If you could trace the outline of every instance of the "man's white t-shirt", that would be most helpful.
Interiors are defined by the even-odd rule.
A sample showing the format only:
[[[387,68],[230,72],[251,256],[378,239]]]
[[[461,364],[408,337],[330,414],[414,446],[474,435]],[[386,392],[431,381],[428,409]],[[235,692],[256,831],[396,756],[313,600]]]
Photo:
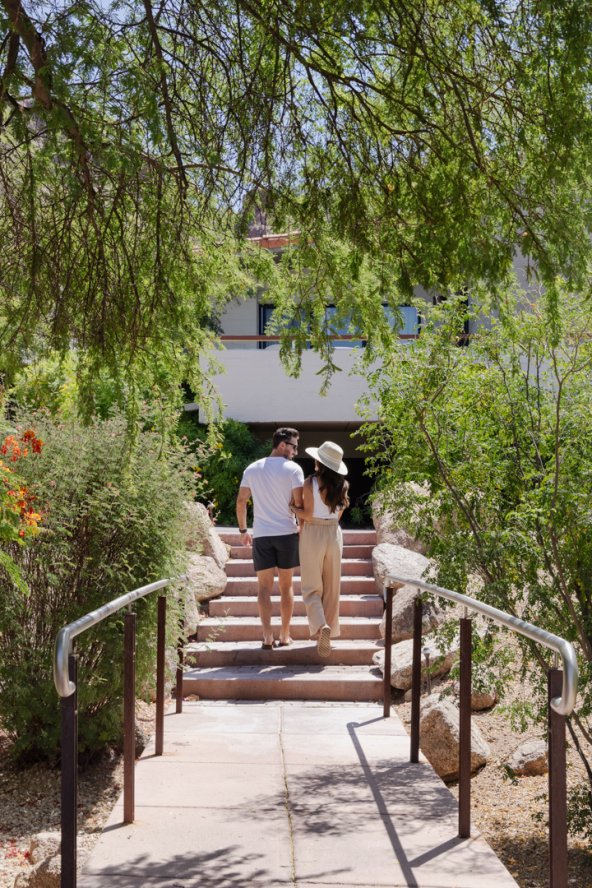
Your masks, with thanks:
[[[301,467],[286,458],[269,456],[252,463],[245,469],[241,482],[241,487],[248,487],[251,491],[253,501],[254,517],[252,537],[277,536],[297,533],[296,519],[289,507],[293,489],[303,487],[304,477]]]

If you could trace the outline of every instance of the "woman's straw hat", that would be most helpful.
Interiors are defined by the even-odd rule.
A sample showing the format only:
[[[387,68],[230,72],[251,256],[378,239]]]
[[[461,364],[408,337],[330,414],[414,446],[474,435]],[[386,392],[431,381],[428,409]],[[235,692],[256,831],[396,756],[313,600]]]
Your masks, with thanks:
[[[319,448],[311,447],[306,449],[306,453],[313,457],[317,461],[337,473],[343,475],[347,474],[348,470],[345,464],[342,460],[343,456],[343,451],[341,447],[333,442],[329,441],[325,441]]]

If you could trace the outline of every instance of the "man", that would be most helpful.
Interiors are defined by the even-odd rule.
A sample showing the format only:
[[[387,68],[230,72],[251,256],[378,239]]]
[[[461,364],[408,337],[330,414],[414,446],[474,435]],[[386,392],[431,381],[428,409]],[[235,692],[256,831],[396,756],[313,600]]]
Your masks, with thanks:
[[[302,507],[304,477],[302,470],[293,460],[298,451],[299,432],[293,428],[281,427],[275,431],[272,441],[273,448],[270,456],[250,464],[244,471],[236,503],[236,512],[242,545],[252,545],[254,566],[258,582],[258,608],[263,630],[262,649],[269,650],[275,646],[271,623],[272,609],[271,598],[276,567],[281,600],[280,607],[281,619],[280,646],[291,645],[290,626],[293,609],[293,569],[299,565],[298,540],[298,528],[289,503]],[[254,518],[252,535],[247,530],[247,505],[250,498],[253,502]]]

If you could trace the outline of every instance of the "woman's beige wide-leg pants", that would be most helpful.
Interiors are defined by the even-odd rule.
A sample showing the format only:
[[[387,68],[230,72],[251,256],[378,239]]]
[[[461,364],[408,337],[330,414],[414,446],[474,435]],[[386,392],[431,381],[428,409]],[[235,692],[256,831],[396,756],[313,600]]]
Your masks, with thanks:
[[[339,616],[339,607],[342,551],[343,547],[342,532],[337,519],[311,518],[302,525],[299,546],[301,577],[301,591],[307,614],[312,639],[326,623],[330,626],[332,639],[340,636]]]

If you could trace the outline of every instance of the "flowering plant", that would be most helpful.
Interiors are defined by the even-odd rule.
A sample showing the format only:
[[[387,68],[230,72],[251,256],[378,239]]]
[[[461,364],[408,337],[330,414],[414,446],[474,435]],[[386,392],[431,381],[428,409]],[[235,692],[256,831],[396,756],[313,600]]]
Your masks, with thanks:
[[[0,541],[22,543],[27,537],[34,536],[40,531],[38,526],[41,516],[34,506],[35,498],[18,474],[16,463],[32,454],[40,454],[44,442],[34,434],[34,430],[28,429],[19,437],[11,433],[5,437],[0,449]]]

